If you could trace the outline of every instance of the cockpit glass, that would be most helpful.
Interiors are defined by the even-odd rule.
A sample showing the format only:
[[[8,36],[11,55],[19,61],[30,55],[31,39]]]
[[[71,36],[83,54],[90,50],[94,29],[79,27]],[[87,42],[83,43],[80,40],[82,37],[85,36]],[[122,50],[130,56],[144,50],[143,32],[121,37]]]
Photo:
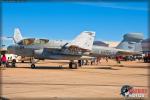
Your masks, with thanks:
[[[24,39],[22,40],[17,44],[22,45],[27,45],[40,44],[38,45],[42,44],[45,44],[49,42],[49,40],[45,39],[37,39],[32,38],[28,39]]]
[[[24,42],[25,45],[32,45],[33,44],[35,39],[25,39]]]
[[[38,39],[36,40],[35,40],[34,44],[44,44],[48,43],[49,40],[45,39]]]

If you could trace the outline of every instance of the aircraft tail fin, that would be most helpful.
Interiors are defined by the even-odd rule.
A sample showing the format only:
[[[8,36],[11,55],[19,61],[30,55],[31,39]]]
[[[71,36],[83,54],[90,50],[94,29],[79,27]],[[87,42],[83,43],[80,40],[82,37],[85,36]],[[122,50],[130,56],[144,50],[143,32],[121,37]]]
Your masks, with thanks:
[[[123,40],[123,42],[122,40],[116,48],[117,49],[121,49],[130,51],[135,52],[141,52],[142,50],[142,46],[140,40],[139,42],[135,41],[137,42],[133,41],[127,41]]]
[[[19,29],[20,28],[15,28],[14,31],[13,39],[15,43],[17,43],[23,39],[23,38]]]
[[[121,42],[116,48],[118,49],[122,49],[134,52],[138,52],[142,51],[142,47],[141,43],[144,38],[143,34],[141,33],[128,33],[123,36],[123,40]]]
[[[94,42],[95,32],[91,31],[85,31],[83,32],[79,35],[71,42],[68,44],[67,43],[67,47],[76,48],[82,49],[85,50],[92,50],[93,42]]]

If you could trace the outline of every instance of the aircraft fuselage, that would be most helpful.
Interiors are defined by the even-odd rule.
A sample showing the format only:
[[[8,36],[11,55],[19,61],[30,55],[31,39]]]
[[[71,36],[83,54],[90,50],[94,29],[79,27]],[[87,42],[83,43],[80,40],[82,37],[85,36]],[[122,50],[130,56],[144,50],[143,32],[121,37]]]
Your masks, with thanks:
[[[60,59],[68,60],[81,59],[81,58],[83,55],[88,56],[86,55],[91,56],[112,56],[116,55],[116,54],[118,50],[114,48],[98,46],[93,45],[92,49],[93,50],[89,52],[91,53],[80,52],[80,50],[70,50],[64,47],[65,45],[69,43],[70,42],[59,40],[61,41],[54,40],[49,41],[48,43],[44,44],[35,44],[27,45],[17,44],[9,46],[8,49],[9,53],[13,53],[20,56],[25,56],[34,57],[40,59],[58,59],[62,60]]]

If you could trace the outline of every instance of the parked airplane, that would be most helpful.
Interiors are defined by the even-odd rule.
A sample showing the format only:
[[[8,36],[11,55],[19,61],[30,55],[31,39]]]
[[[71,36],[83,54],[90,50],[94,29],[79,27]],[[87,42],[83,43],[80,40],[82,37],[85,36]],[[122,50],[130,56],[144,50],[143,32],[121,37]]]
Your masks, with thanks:
[[[93,58],[85,55],[89,54],[92,49],[94,39],[95,35],[95,32],[89,31],[85,31],[83,32],[79,35],[72,41],[68,42],[60,40],[55,40],[41,39],[31,38],[23,39],[23,38],[18,28],[17,27],[14,31],[14,35],[13,37],[15,44],[7,47],[9,53],[13,53],[18,55],[21,56],[32,57],[36,59],[45,59],[62,60],[68,60],[72,61],[69,64],[69,68],[77,68],[77,64],[73,61],[76,60],[86,59],[90,59]],[[35,68],[34,59],[32,61],[31,68]]]
[[[114,48],[110,47],[99,46],[93,45],[92,51],[91,54],[93,56],[100,56],[98,55],[103,56],[111,56],[122,55],[126,56],[127,55],[135,55],[142,54],[142,47],[141,43],[143,39],[143,34],[139,33],[129,33],[125,34],[123,39],[119,44],[118,46]]]
[[[106,47],[93,45],[94,38],[95,36],[95,32],[87,31],[85,31],[83,32],[72,41],[54,40],[43,39],[31,38],[23,39],[23,38],[19,30],[20,29],[15,29],[13,38],[15,43],[15,44],[8,47],[8,52],[16,54],[20,56],[32,57],[36,59],[45,59],[64,60],[68,60],[72,61],[69,64],[69,68],[77,68],[77,64],[73,60],[92,59],[93,57],[106,56],[127,55],[132,55],[141,53],[141,49],[136,49],[138,48],[136,47],[141,48],[139,43],[141,42],[137,41],[135,42],[127,41],[122,41],[117,47],[117,48]],[[35,68],[35,64],[33,62],[31,65],[31,68]],[[122,49],[122,48],[126,48],[127,49]],[[34,61],[35,60],[31,61],[34,62]]]

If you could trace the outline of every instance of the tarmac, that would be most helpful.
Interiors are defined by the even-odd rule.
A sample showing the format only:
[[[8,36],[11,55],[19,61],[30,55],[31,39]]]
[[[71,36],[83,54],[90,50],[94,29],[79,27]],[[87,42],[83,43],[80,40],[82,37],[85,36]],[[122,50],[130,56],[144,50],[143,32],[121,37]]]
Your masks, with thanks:
[[[135,87],[133,88],[144,89],[148,91],[144,94],[145,99],[146,98],[148,97],[150,84],[149,83],[150,76],[149,69],[150,68],[149,64],[145,63],[141,61],[125,61],[121,62],[121,64],[117,64],[115,60],[109,60],[109,62],[107,62],[103,59],[100,64],[93,65],[89,65],[83,66],[77,69],[69,69],[68,66],[68,61],[62,60],[56,60],[58,61],[53,60],[49,60],[41,61],[36,64],[36,69],[31,69],[29,63],[18,63],[16,64],[17,68],[1,68],[1,97],[8,98],[16,100],[17,98],[24,99],[22,98],[31,99],[47,99],[54,98],[52,99],[67,98],[82,98],[86,100],[88,100],[86,98],[96,99],[105,98],[115,98],[124,99],[124,97],[120,94],[121,92],[121,87],[124,85],[129,85]]]

